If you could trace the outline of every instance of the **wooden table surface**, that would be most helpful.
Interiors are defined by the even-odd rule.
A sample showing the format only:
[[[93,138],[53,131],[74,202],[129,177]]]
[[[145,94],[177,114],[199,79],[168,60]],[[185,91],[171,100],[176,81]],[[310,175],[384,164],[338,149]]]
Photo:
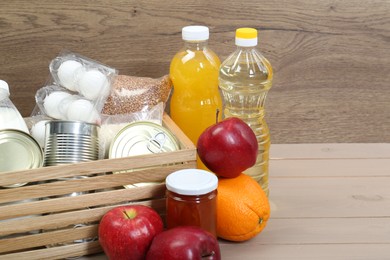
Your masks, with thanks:
[[[272,145],[270,167],[270,190],[271,218],[263,232],[253,239],[242,243],[232,243],[220,240],[223,260],[274,259],[343,259],[365,260],[372,259],[390,259],[390,144],[290,144],[286,145]],[[84,259],[106,259],[105,255],[98,255]]]

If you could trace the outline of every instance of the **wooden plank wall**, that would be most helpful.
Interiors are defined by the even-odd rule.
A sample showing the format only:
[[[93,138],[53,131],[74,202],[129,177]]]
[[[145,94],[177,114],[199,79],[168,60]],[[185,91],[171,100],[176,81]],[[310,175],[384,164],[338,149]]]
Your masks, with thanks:
[[[12,99],[24,116],[29,116],[35,104],[34,93],[44,85],[49,75],[48,63],[64,49],[76,52],[116,68],[124,75],[159,77],[168,73],[170,60],[181,45],[181,28],[186,25],[201,24],[209,26],[211,31],[210,45],[223,60],[234,48],[234,30],[239,27],[254,27],[259,29],[260,48],[273,65],[275,72],[274,84],[266,101],[267,116],[273,143],[376,142],[390,142],[390,0],[347,0],[343,1],[329,0],[318,1],[304,0],[248,0],[244,1],[222,0],[207,1],[203,0],[171,1],[109,0],[84,1],[72,0],[66,1],[54,0],[2,0],[0,10],[0,78],[6,80],[12,88]]]

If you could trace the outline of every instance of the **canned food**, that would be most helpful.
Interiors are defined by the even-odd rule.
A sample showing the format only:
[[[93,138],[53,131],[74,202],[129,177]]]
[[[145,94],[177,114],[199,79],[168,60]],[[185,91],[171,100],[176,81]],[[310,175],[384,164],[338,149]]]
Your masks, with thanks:
[[[38,199],[27,199],[18,201],[3,203],[2,206],[4,206],[22,204],[38,201]],[[32,218],[40,216],[42,216],[38,214],[33,214],[35,215],[30,215],[17,217],[13,218],[0,220],[0,222],[4,222],[16,220]],[[7,238],[15,238],[20,236],[23,235],[37,234],[40,233],[40,230],[34,230],[30,231],[27,231],[29,232],[15,234],[7,235]]]
[[[96,235],[95,237],[85,238],[68,241],[59,243],[51,244],[46,245],[47,248],[50,248],[62,246],[71,245],[89,242],[98,240],[98,238]],[[69,226],[61,229],[61,230],[65,230],[74,229],[80,228],[92,225],[93,224],[74,224],[76,225]],[[44,233],[53,231],[57,231],[58,229],[56,230],[43,230],[42,232]],[[64,258],[67,259],[76,259],[80,257],[70,257],[68,258]]]
[[[99,154],[98,125],[76,121],[66,121],[56,120],[54,121],[50,121],[46,123],[45,148],[45,153],[44,166],[50,166],[98,160]]]
[[[93,241],[97,240],[97,237],[89,237],[91,238],[86,238],[74,240],[69,241],[60,243],[46,245],[48,248],[60,246],[76,244]],[[67,194],[48,197],[50,199],[62,198],[71,197],[75,197],[86,194],[90,194],[89,193],[88,191],[77,191],[79,192],[74,192]],[[68,227],[61,228],[61,230],[74,229],[75,229],[91,225],[91,223],[78,223],[80,224],[75,224],[67,226]],[[57,180],[65,181],[69,180],[82,179],[89,178],[85,176],[76,176],[74,177],[64,178],[60,178]],[[43,230],[43,232],[46,232],[55,231],[59,229],[55,229],[53,230]],[[78,257],[74,258],[73,257],[69,258],[65,258],[68,259],[75,259]],[[60,212],[56,212],[59,213],[68,212],[66,211],[62,211]],[[49,215],[54,214],[56,213],[49,213]],[[84,208],[89,210],[89,207]]]
[[[90,193],[87,191],[76,191],[78,192],[73,192],[68,194],[53,196],[48,197],[51,198],[58,198],[71,197],[75,197],[81,195]],[[72,177],[65,177],[56,179],[56,181],[61,181],[78,180],[86,179],[89,177],[85,176],[74,176]]]
[[[180,145],[176,138],[170,130],[156,123],[145,121],[137,121],[129,124],[120,130],[111,143],[109,151],[109,158],[120,158],[132,156],[176,151],[180,149]],[[131,185],[124,186],[127,188],[137,187],[156,183],[138,183]],[[125,172],[133,171],[135,169],[130,169]]]
[[[179,143],[174,135],[166,128],[156,123],[145,121],[139,121],[134,123],[129,124],[120,130],[114,139],[110,147],[109,154],[109,158],[119,158],[138,155],[141,155],[175,151],[180,149]]]
[[[0,130],[0,172],[14,171],[32,169],[41,167],[43,164],[43,153],[42,149],[36,140],[30,135],[22,131],[10,129],[6,129],[4,130]],[[14,185],[2,186],[8,188],[19,187],[24,185],[28,183],[25,183],[12,184]]]

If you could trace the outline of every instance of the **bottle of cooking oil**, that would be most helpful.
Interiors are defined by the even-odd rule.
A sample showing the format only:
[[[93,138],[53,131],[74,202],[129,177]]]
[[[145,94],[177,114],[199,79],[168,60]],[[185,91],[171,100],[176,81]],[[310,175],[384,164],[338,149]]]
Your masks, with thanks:
[[[237,47],[235,51],[221,64],[219,75],[219,85],[224,102],[223,118],[236,117],[240,118],[248,124],[252,129],[257,137],[259,150],[256,164],[251,168],[244,172],[254,178],[262,187],[265,192],[269,195],[268,184],[268,175],[270,140],[269,130],[265,120],[265,109],[264,105],[267,94],[272,85],[273,73],[270,62],[263,56],[257,48],[258,39],[257,34],[257,30],[253,28],[240,28],[236,30],[235,43]]]
[[[184,42],[184,46],[176,53],[171,62],[170,67],[170,75],[173,85],[173,93],[170,102],[170,115],[173,120],[189,138],[196,146],[200,134],[209,126],[216,123],[217,110],[222,111],[222,101],[218,86],[218,77],[220,65],[220,61],[216,53],[211,50],[208,45],[209,33],[209,28],[205,26],[187,26],[182,28],[182,38]],[[207,169],[198,158],[197,162],[198,168]],[[218,113],[220,122],[222,113]]]

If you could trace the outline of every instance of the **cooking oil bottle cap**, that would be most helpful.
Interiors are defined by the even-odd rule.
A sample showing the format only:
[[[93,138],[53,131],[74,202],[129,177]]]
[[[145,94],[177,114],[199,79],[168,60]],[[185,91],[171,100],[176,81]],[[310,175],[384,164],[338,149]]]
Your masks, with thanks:
[[[183,40],[192,41],[199,41],[208,40],[209,38],[209,28],[205,26],[201,26],[198,25],[194,26],[187,26],[182,28],[182,38]]]
[[[235,44],[238,46],[247,47],[252,47],[257,45],[258,41],[257,34],[257,30],[253,28],[240,28],[236,30]]]
[[[9,95],[9,86],[7,82],[3,80],[0,80],[0,89],[2,89],[6,90],[6,91]]]

